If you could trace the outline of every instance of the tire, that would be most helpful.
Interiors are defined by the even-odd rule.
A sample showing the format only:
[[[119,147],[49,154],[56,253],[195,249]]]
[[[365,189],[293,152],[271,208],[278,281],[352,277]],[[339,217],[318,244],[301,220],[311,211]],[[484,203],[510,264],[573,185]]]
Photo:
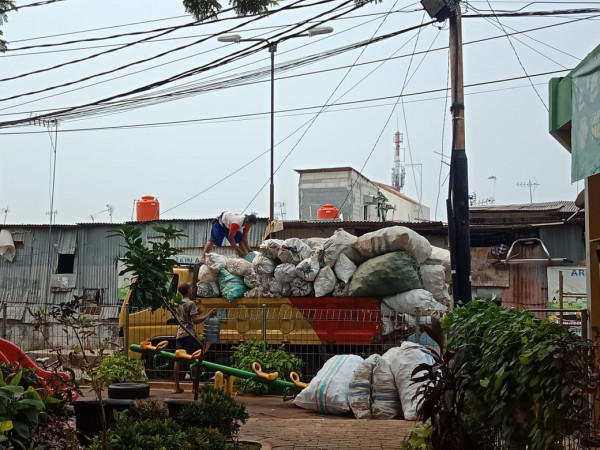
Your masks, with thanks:
[[[141,399],[149,397],[150,391],[150,386],[146,383],[125,382],[123,383],[115,383],[108,386],[108,397],[111,399]]]

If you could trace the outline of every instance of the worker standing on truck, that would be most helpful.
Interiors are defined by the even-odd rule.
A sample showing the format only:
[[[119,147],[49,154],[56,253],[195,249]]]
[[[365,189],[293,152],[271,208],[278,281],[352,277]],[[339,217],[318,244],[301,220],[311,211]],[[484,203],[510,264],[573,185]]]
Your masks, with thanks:
[[[176,337],[176,350],[185,349],[187,353],[191,355],[201,347],[197,337],[195,325],[200,323],[211,317],[216,316],[216,309],[212,309],[203,316],[198,310],[195,302],[189,298],[192,291],[191,283],[185,282],[179,284],[178,291],[183,297],[183,302],[175,308],[175,312],[179,325]],[[175,387],[173,393],[183,393],[183,389],[180,386],[180,362],[175,361],[174,366],[174,375]],[[194,372],[198,369],[194,366]]]
[[[248,254],[250,250],[248,240],[248,235],[250,230],[257,222],[257,218],[255,214],[249,214],[247,215],[226,211],[220,214],[213,222],[210,238],[204,249],[201,261],[204,264],[206,256],[211,250],[214,244],[221,248],[224,239],[226,238],[238,255],[243,258]]]

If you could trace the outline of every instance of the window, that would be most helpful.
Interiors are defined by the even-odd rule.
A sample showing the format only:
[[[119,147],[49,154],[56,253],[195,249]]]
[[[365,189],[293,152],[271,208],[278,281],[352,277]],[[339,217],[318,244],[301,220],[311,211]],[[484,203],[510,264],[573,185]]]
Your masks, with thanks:
[[[363,208],[363,220],[368,220],[368,205],[364,205]]]
[[[74,254],[64,254],[58,253],[58,263],[56,273],[61,274],[74,273]]]

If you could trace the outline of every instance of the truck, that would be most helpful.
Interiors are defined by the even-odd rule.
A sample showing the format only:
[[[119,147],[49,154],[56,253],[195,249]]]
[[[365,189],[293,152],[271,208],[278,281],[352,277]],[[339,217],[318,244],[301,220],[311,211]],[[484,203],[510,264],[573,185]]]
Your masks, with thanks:
[[[262,340],[269,345],[283,345],[286,351],[296,354],[305,361],[302,380],[310,380],[332,355],[352,353],[366,357],[374,353],[383,354],[388,348],[397,345],[415,331],[403,315],[387,311],[383,313],[377,297],[323,297],[239,298],[232,302],[224,298],[205,298],[195,297],[199,310],[206,311],[215,307],[221,324],[215,338],[213,330],[205,360],[227,366],[236,345],[253,338]],[[125,347],[147,341],[155,345],[162,341],[168,341],[167,349],[174,351],[177,325],[168,309],[158,309],[153,312],[149,309],[137,310],[129,306],[129,292],[125,298],[120,313],[119,323],[124,339]],[[173,377],[169,361],[160,361],[152,356],[130,351],[129,356],[136,359],[144,358],[147,374],[150,379],[167,379]],[[181,265],[174,269],[171,284],[174,290],[180,282],[192,282],[195,287],[197,267]],[[198,337],[204,335],[204,324],[197,324]],[[393,324],[393,330],[385,329],[384,321]]]

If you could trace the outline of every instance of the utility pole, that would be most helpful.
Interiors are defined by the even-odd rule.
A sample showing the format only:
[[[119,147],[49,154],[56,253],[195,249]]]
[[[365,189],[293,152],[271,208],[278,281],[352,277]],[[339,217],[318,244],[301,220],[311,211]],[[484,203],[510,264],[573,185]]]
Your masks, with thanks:
[[[448,18],[449,22],[449,40],[451,75],[452,104],[451,108],[453,129],[449,192],[447,203],[454,302],[468,302],[472,299],[471,283],[470,227],[468,181],[468,163],[466,154],[465,129],[465,118],[462,49],[462,33],[460,5],[458,1],[451,10]]]
[[[522,187],[528,187],[529,189],[530,204],[534,203],[533,202],[533,193],[539,184],[539,183],[529,180],[526,182],[519,182],[518,181],[517,186]]]

